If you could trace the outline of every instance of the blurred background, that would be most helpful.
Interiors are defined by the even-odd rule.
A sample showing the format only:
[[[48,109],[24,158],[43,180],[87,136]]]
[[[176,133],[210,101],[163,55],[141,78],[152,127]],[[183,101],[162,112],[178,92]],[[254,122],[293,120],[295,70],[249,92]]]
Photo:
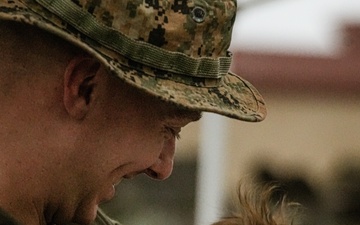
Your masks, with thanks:
[[[268,117],[262,123],[249,123],[237,121],[206,113],[201,121],[190,125],[182,130],[182,137],[178,145],[175,165],[173,174],[167,181],[157,182],[143,176],[120,183],[115,200],[102,206],[106,211],[125,225],[157,225],[161,224],[180,225],[209,225],[221,217],[230,214],[234,193],[240,180],[245,177],[254,177],[262,181],[278,181],[287,192],[290,199],[299,202],[305,206],[308,219],[307,225],[351,225],[360,224],[360,12],[360,0],[238,0],[239,11],[234,29],[231,49],[234,54],[232,71],[251,82],[264,96],[268,109]]]

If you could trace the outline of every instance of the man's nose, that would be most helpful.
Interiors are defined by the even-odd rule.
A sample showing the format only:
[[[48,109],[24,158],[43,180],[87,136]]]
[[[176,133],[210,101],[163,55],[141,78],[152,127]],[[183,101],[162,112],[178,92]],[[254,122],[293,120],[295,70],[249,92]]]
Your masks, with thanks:
[[[168,178],[171,174],[173,169],[174,156],[175,152],[175,138],[171,138],[165,142],[161,153],[159,157],[156,162],[145,171],[146,174],[150,177],[154,179],[160,180],[164,180]]]

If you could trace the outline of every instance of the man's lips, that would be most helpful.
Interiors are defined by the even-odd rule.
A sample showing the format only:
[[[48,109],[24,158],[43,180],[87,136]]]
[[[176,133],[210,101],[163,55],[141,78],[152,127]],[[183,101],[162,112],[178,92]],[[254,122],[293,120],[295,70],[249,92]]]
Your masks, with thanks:
[[[116,193],[115,187],[119,185],[123,179],[131,179],[140,174],[144,172],[133,172],[135,173],[130,173],[123,176],[119,178],[118,177],[113,178],[112,183],[112,185],[107,188],[109,188],[106,195],[101,201],[101,202],[105,202],[110,201],[115,195],[115,191]]]
[[[117,180],[114,180],[113,182],[113,186],[116,187],[120,182],[121,184],[121,180],[122,182],[123,177]]]
[[[127,179],[131,179],[135,177],[140,174],[145,173],[145,171],[141,171],[139,172],[135,172],[124,175],[123,178]]]

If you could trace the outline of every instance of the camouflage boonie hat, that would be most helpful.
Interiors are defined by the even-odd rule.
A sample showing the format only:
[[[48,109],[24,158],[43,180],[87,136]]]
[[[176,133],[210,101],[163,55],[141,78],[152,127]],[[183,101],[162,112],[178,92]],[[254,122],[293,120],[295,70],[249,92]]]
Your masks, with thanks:
[[[229,71],[231,60],[231,54],[228,50],[230,44],[232,29],[236,12],[236,0],[0,0],[0,19],[7,20],[14,20],[36,26],[53,33],[80,47],[97,58],[116,75],[130,84],[162,99],[190,109],[211,112],[246,121],[260,121],[264,119],[266,112],[264,101],[256,89],[248,82]]]

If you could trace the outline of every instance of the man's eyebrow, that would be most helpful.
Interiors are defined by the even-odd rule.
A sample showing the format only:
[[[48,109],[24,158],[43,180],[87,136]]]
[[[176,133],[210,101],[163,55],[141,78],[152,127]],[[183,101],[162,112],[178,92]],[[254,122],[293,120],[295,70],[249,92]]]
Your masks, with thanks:
[[[186,109],[177,109],[173,111],[171,116],[172,118],[183,119],[188,119],[194,122],[200,120],[202,116],[202,115],[201,111],[190,110]]]

